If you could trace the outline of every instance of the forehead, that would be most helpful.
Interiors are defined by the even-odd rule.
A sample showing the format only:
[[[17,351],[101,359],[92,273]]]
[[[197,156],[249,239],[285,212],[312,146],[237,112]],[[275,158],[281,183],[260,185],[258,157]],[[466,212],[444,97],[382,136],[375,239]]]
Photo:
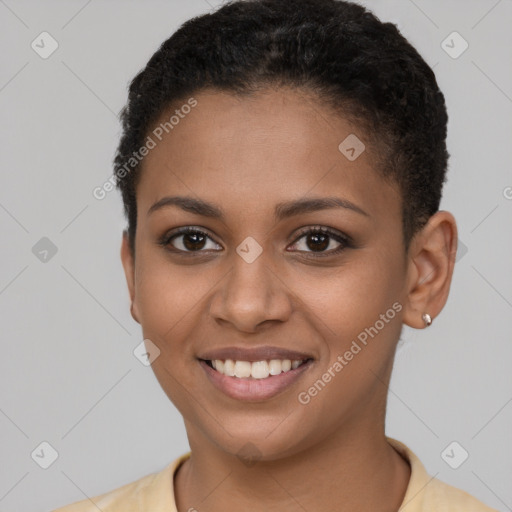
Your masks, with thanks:
[[[180,103],[165,111],[149,133],[156,145],[143,160],[137,195],[139,210],[143,213],[164,195],[178,193],[197,196],[238,211],[242,209],[263,210],[278,202],[311,195],[339,195],[358,204],[365,203],[366,211],[400,213],[400,199],[397,189],[384,181],[374,167],[370,147],[365,133],[357,126],[337,115],[305,93],[288,89],[279,89],[242,97],[225,92],[203,92],[193,96],[197,103],[194,108],[180,109]]]

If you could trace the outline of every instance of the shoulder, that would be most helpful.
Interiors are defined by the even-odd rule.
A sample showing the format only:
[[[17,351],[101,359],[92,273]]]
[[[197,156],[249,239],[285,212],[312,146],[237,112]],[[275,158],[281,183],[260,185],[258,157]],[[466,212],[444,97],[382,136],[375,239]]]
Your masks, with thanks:
[[[391,438],[387,438],[388,443],[408,462],[411,468],[411,476],[402,504],[399,511],[412,512],[498,512],[489,507],[470,494],[429,475],[421,461],[410,448],[403,443]]]
[[[442,512],[497,512],[496,510],[489,507],[473,496],[462,490],[452,486],[440,480],[433,478],[428,486],[424,501],[425,506],[425,510],[430,510]]]
[[[175,512],[175,504],[173,482],[174,474],[180,464],[190,456],[190,452],[179,457],[160,471],[148,475],[103,494],[81,500],[51,511],[52,512],[96,512],[100,511],[105,512],[138,512],[142,510],[150,510],[154,512]]]
[[[98,512],[98,510],[105,512],[113,512],[117,511],[130,512],[134,512],[139,509],[138,500],[154,486],[155,479],[159,473],[154,473],[127,484],[103,494],[81,500],[57,509],[51,512]]]

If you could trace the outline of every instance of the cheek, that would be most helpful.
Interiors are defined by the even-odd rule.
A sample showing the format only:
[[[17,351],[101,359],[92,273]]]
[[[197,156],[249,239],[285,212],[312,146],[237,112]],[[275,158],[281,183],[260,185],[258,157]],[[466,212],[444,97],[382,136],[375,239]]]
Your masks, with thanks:
[[[201,306],[201,300],[206,290],[201,290],[202,280],[192,277],[192,267],[173,266],[159,256],[142,254],[138,261],[141,269],[136,286],[136,303],[144,339],[149,339],[157,346],[160,352],[158,356],[152,363],[151,367],[160,385],[171,401],[184,415],[190,416],[193,410],[187,390],[191,388],[196,377],[191,371],[191,363],[195,358],[189,342],[190,333],[198,322],[198,316]]]
[[[393,351],[401,329],[401,294],[402,284],[405,277],[402,272],[400,260],[396,255],[378,256],[372,251],[360,250],[347,265],[331,269],[327,275],[302,277],[300,284],[297,288],[308,308],[315,313],[314,322],[324,338],[329,351],[328,359],[331,363],[340,355],[344,355],[356,340],[362,349],[356,355],[348,354],[348,358],[359,361],[349,366],[377,365],[382,361],[388,360]],[[352,351],[357,352],[357,346]]]
[[[322,317],[335,332],[343,333],[348,328],[360,326],[364,327],[369,321],[374,322],[396,301],[400,300],[401,296],[402,283],[405,278],[397,264],[393,262],[393,258],[372,257],[370,253],[366,255],[361,252],[345,266],[331,269],[323,274],[311,275],[300,278],[300,285],[296,288],[314,311]]]
[[[367,255],[361,255],[359,259],[354,258],[351,263],[330,273],[329,278],[318,280],[307,279],[303,281],[303,293],[316,313],[314,321],[316,329],[322,329],[328,353],[315,373],[302,390],[301,404],[308,402],[304,409],[305,421],[312,421],[312,417],[331,417],[331,425],[337,425],[353,411],[384,399],[387,387],[382,384],[392,363],[395,348],[401,329],[400,281],[403,277],[396,258],[372,258],[369,250]]]
[[[137,262],[140,270],[136,281],[135,300],[140,322],[143,328],[144,335],[156,343],[159,347],[171,349],[171,345],[182,343],[187,339],[186,333],[191,325],[197,320],[197,316],[208,289],[208,280],[198,278],[193,266],[179,266],[171,264],[159,255],[150,255],[148,250],[148,254],[142,253]]]

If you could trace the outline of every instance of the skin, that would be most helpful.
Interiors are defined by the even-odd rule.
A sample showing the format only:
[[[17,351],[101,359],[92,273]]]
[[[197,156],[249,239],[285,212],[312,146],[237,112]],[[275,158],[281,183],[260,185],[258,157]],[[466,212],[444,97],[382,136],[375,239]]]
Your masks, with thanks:
[[[241,99],[224,92],[204,91],[194,96],[199,104],[145,157],[137,193],[138,214],[134,256],[124,232],[121,254],[131,300],[133,318],[142,325],[144,339],[150,339],[162,351],[151,365],[164,391],[183,415],[192,455],[178,470],[174,484],[178,511],[262,510],[387,511],[399,509],[410,478],[410,467],[386,441],[384,427],[387,388],[402,324],[424,329],[422,313],[428,312],[433,320],[442,310],[449,294],[457,237],[455,218],[447,211],[438,211],[412,241],[406,254],[401,230],[401,198],[397,187],[384,181],[373,167],[369,145],[355,161],[349,161],[337,148],[351,132],[364,141],[362,130],[328,110],[305,93],[281,88]],[[196,358],[204,350],[235,345],[245,347],[272,345],[311,353],[315,361],[296,383],[272,399],[247,403],[227,397],[211,385]],[[333,379],[305,406],[296,397],[319,379],[362,331],[376,322],[397,301],[403,307]],[[277,203],[308,197],[336,196],[353,202],[369,215],[363,215],[343,207],[307,212],[276,222],[272,214]],[[307,235],[297,235],[300,228],[323,226],[350,236],[355,244],[332,256],[314,256],[320,252]],[[171,206],[147,213],[155,202],[168,195],[190,196],[212,202],[224,211],[224,220],[208,218]],[[158,244],[159,237],[181,226],[194,226],[208,233],[199,254],[183,253],[186,236],[179,236],[166,248]],[[263,253],[249,264],[235,250],[248,235],[258,241]],[[237,454],[250,441],[259,459],[251,465]],[[341,245],[332,237],[325,253]],[[172,108],[160,120],[169,119]]]

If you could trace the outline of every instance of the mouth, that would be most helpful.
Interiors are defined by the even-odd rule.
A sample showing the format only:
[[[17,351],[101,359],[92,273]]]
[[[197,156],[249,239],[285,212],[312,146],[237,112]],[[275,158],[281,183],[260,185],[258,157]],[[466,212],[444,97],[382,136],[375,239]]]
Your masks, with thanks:
[[[240,359],[205,359],[199,358],[198,360],[210,383],[218,390],[229,397],[238,400],[253,402],[260,402],[272,398],[288,389],[299,380],[304,373],[313,365],[314,360],[311,356],[295,359],[264,359],[251,361]]]
[[[303,359],[276,359],[256,361],[250,361],[226,359],[205,360],[199,359],[211,368],[221,374],[229,377],[257,379],[266,379],[272,376],[276,376],[282,373],[287,373],[298,368],[312,360],[310,357]]]

